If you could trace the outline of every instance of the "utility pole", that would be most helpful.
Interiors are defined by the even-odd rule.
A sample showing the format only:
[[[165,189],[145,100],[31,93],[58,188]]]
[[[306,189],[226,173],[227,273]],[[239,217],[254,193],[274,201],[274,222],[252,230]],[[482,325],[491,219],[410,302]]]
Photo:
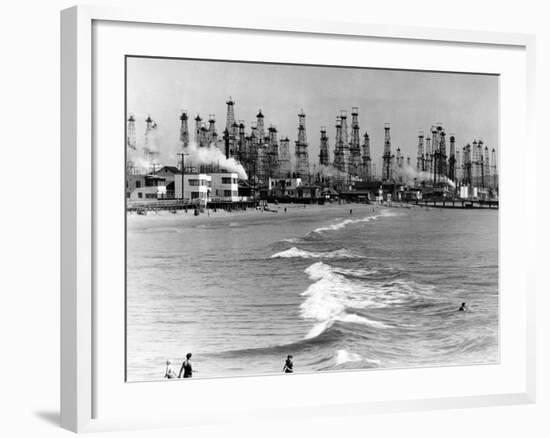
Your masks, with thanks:
[[[181,157],[181,175],[182,191],[181,195],[182,205],[183,207],[184,201],[184,156],[190,155],[186,153],[181,152],[183,153],[177,153],[177,155]]]

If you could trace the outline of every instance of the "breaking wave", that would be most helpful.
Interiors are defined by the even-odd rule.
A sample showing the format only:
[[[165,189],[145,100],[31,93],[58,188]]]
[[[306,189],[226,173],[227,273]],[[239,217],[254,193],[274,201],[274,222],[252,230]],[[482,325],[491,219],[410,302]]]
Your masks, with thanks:
[[[320,252],[313,252],[297,248],[296,246],[291,248],[272,255],[271,258],[297,258],[312,259],[316,258],[335,259],[349,259],[360,258],[362,257],[351,252],[346,249],[341,249],[332,251]]]
[[[306,298],[300,306],[301,316],[305,319],[314,320],[315,324],[306,335],[305,340],[317,337],[337,322],[363,325],[375,329],[387,329],[393,326],[381,321],[374,320],[359,314],[367,308],[378,309],[408,303],[431,292],[430,288],[421,289],[417,284],[398,279],[382,280],[374,275],[379,272],[375,270],[349,269],[336,268],[322,262],[316,262],[307,268],[305,272],[313,282],[301,295]]]

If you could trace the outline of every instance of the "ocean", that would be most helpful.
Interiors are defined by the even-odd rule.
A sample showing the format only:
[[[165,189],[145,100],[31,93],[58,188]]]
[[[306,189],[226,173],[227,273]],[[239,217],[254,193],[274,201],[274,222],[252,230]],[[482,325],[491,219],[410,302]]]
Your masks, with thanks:
[[[345,205],[311,206],[277,206],[277,212],[214,213],[193,218],[192,213],[127,215],[127,381],[162,380],[166,361],[171,359],[177,371],[187,352],[193,352],[194,377],[201,378],[281,373],[287,354],[293,354],[294,372],[499,363],[498,236],[498,210],[477,210],[373,207],[369,205],[349,204]],[[467,302],[467,312],[457,311],[462,302]]]

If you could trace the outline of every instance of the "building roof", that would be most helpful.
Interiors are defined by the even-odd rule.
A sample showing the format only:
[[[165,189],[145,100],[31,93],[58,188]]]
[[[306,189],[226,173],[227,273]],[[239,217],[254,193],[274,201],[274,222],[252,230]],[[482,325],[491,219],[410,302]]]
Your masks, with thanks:
[[[155,175],[164,171],[166,172],[170,172],[174,174],[181,174],[180,170],[177,167],[173,166],[163,166],[163,167],[155,172]]]

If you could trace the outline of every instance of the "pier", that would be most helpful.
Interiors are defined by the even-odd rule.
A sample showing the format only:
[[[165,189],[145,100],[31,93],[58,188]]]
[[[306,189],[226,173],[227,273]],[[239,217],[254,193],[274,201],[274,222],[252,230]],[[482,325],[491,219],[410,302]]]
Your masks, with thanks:
[[[444,208],[455,209],[499,209],[499,200],[473,200],[457,199],[455,200],[424,200],[406,201],[410,204],[416,205],[420,207]]]

